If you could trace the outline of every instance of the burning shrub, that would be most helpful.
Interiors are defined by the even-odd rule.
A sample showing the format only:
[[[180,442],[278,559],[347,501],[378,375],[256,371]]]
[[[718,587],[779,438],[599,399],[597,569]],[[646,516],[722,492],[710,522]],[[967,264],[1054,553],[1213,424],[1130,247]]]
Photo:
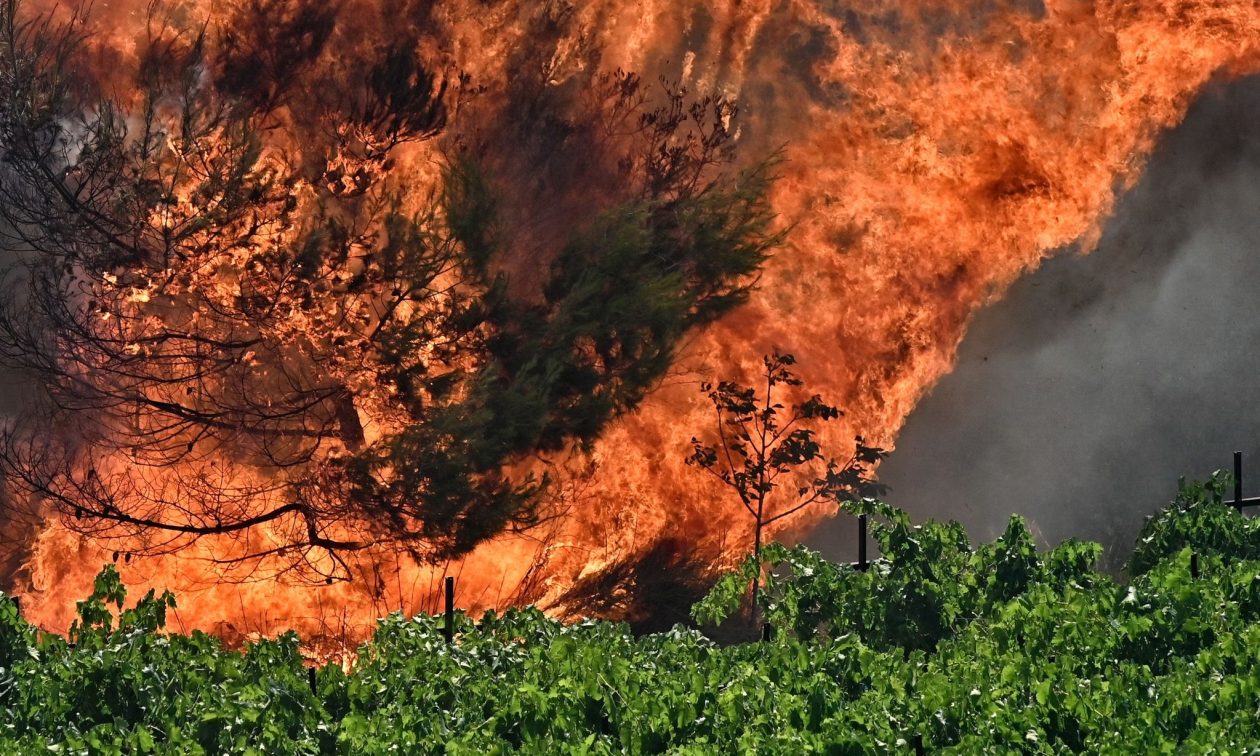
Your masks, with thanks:
[[[665,88],[666,105],[652,111],[637,77],[621,73],[600,79],[635,127],[591,157],[605,186],[553,246],[523,242],[500,209],[516,201],[484,169],[486,151],[458,148],[460,131],[439,141],[468,77],[433,73],[421,36],[393,34],[377,45],[358,46],[334,7],[261,1],[244,4],[218,29],[184,23],[154,7],[132,91],[111,99],[77,85],[84,20],[22,19],[14,1],[0,6],[4,100],[0,101],[0,215],[5,231],[7,300],[0,312],[0,359],[34,377],[44,395],[0,437],[0,470],[29,500],[49,502],[85,534],[124,540],[129,553],[166,552],[208,535],[220,537],[224,562],[271,560],[308,578],[333,581],[352,573],[344,554],[377,548],[402,549],[425,561],[459,556],[499,532],[535,523],[547,481],[532,460],[595,439],[611,419],[636,405],[665,371],[683,334],[743,302],[757,268],[778,239],[766,200],[770,163],[733,175],[720,169],[730,159],[732,104],[716,97],[689,103],[681,89]],[[591,114],[572,120],[573,132],[593,129],[600,119]]]

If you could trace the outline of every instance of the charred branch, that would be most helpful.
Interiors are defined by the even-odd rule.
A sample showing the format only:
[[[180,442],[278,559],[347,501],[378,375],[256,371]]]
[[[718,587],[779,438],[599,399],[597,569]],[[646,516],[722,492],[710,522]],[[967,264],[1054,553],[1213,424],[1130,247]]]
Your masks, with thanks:
[[[339,6],[298,0],[253,0],[236,6],[223,27],[181,25],[154,3],[132,95],[116,101],[65,82],[82,30],[41,20],[22,23],[11,0],[0,6],[0,246],[4,252],[0,317],[0,363],[33,378],[43,395],[0,433],[0,472],[14,493],[57,509],[72,527],[95,538],[125,540],[127,553],[165,553],[204,539],[224,543],[223,562],[268,563],[311,579],[343,579],[352,573],[344,554],[382,548],[430,561],[457,557],[502,532],[528,529],[546,519],[549,479],[536,459],[591,443],[615,417],[637,405],[666,371],[684,334],[743,301],[766,254],[780,240],[765,198],[772,163],[730,175],[733,104],[666,86],[661,109],[647,111],[650,97],[633,74],[615,74],[595,111],[572,112],[563,126],[567,148],[589,151],[602,165],[586,194],[577,175],[557,194],[583,198],[585,223],[571,224],[535,262],[536,276],[520,286],[509,280],[530,230],[511,226],[484,150],[450,155],[440,179],[393,170],[399,146],[439,137],[450,125],[450,79],[424,57],[423,28],[385,34],[379,44],[348,46]],[[521,207],[550,201],[542,195],[519,200]]]

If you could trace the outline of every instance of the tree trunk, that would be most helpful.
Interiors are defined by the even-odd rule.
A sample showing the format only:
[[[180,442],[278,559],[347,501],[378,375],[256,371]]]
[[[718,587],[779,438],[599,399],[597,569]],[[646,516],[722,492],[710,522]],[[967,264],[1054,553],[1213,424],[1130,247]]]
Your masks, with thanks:
[[[759,516],[755,527],[754,558],[756,570],[752,583],[750,615],[750,622],[755,636],[760,638],[760,628],[758,627],[759,613],[758,603],[760,592],[761,572],[762,568],[760,556],[762,548],[762,523]]]

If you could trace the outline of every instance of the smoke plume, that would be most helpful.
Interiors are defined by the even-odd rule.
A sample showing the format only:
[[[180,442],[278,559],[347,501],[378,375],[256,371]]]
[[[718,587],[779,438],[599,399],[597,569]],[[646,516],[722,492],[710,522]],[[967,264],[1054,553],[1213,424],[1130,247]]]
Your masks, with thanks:
[[[1103,542],[1113,569],[1125,560],[1143,517],[1172,499],[1178,476],[1203,479],[1218,469],[1231,469],[1231,451],[1244,450],[1245,495],[1255,495],[1260,467],[1260,437],[1254,409],[1260,400],[1260,302],[1254,294],[1260,263],[1260,77],[1215,84],[1189,109],[1185,122],[1162,137],[1139,184],[1119,201],[1094,253],[1084,256],[1071,247],[1013,286],[1005,299],[977,315],[960,349],[957,366],[912,413],[881,476],[894,489],[890,499],[919,517],[960,519],[978,540],[996,537],[1013,511],[1029,518],[1049,545],[1074,536]],[[815,532],[810,541],[840,555],[851,549],[852,527],[838,522]]]

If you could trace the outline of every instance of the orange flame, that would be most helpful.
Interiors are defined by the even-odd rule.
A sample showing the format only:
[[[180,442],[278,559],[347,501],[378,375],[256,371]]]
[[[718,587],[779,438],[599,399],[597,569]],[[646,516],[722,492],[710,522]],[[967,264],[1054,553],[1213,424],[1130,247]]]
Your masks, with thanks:
[[[1090,251],[1119,191],[1132,185],[1161,130],[1178,124],[1192,98],[1213,80],[1260,71],[1260,10],[1254,3],[1213,0],[969,2],[965,0],[860,0],[842,5],[809,0],[704,3],[669,0],[594,0],[577,4],[438,0],[427,19],[440,55],[486,90],[470,107],[492,122],[522,76],[542,76],[546,87],[583,86],[597,69],[651,72],[734,95],[745,113],[740,139],[746,155],[788,146],[773,205],[793,227],[788,244],[771,260],[752,302],[691,341],[670,378],[636,412],[618,422],[566,482],[570,512],[543,532],[495,540],[459,564],[428,568],[405,562],[372,564],[359,582],[322,588],[271,582],[226,583],[207,565],[204,547],[122,565],[125,580],[137,589],[172,586],[181,592],[176,624],[243,636],[294,627],[308,636],[361,638],[386,610],[433,610],[442,573],[460,575],[460,606],[475,609],[524,600],[552,603],[577,581],[669,537],[730,560],[743,554],[751,532],[739,508],[684,463],[689,438],[712,423],[696,384],[707,377],[742,378],[774,347],[796,353],[805,383],[848,411],[844,427],[827,429],[839,457],[855,431],[888,447],[916,402],[948,370],[971,315],[1049,255],[1068,246]],[[37,534],[22,585],[28,617],[49,629],[64,629],[105,554],[52,520]],[[96,56],[118,71],[133,63],[143,4],[114,1],[93,14]],[[365,38],[394,4],[362,1],[341,16]],[[425,150],[416,147],[393,171],[429,171]],[[181,13],[223,17],[223,3],[178,4]],[[791,528],[806,528],[824,513],[807,511]]]

